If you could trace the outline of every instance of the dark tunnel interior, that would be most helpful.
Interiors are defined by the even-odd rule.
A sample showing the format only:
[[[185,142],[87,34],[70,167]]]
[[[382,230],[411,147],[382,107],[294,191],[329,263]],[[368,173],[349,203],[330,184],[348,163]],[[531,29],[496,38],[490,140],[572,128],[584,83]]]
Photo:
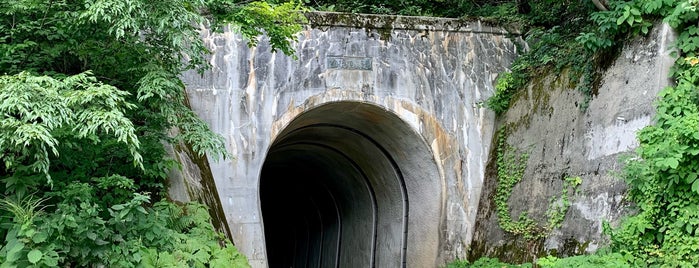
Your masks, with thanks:
[[[405,168],[405,155],[418,148],[414,143],[422,144],[401,120],[377,107],[365,104],[340,102],[320,107],[303,114],[293,121],[282,131],[269,150],[261,172],[260,187],[260,200],[264,226],[265,242],[269,267],[406,267],[409,235],[409,204],[404,172],[420,168],[420,163]]]

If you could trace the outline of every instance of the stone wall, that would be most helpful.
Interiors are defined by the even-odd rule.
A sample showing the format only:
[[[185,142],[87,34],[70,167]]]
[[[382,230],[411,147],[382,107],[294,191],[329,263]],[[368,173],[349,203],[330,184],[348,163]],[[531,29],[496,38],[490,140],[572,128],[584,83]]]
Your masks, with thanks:
[[[624,164],[618,159],[621,155],[633,152],[638,145],[634,132],[651,123],[654,112],[653,102],[658,92],[669,84],[668,72],[674,61],[669,55],[668,48],[674,40],[673,33],[668,25],[659,25],[646,37],[639,37],[626,44],[612,65],[604,72],[601,85],[584,111],[579,107],[585,98],[580,92],[572,88],[567,73],[552,73],[531,82],[527,89],[517,96],[510,108],[498,123],[498,127],[509,126],[509,133],[504,138],[521,153],[525,153],[529,156],[523,180],[513,188],[509,202],[511,218],[517,219],[519,214],[526,211],[529,216],[543,225],[550,198],[561,195],[564,178],[569,177],[582,177],[582,183],[571,199],[571,205],[560,228],[554,230],[542,240],[531,241],[506,233],[499,228],[493,198],[497,184],[495,158],[489,161],[480,204],[476,228],[469,259],[485,256],[497,257],[506,261],[517,262],[530,261],[538,255],[552,254],[562,256],[590,253],[605,245],[607,241],[602,232],[602,221],[608,221],[614,226],[627,212],[628,204],[624,202],[625,184],[616,174]]]

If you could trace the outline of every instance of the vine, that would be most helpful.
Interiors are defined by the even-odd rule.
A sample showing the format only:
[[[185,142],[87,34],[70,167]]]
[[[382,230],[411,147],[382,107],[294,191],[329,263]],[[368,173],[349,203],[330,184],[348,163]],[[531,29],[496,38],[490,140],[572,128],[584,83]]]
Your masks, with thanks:
[[[521,213],[518,220],[514,221],[510,215],[508,201],[512,193],[512,189],[516,184],[520,182],[523,176],[528,158],[528,154],[518,154],[515,148],[506,142],[507,129],[505,127],[498,138],[497,157],[497,174],[498,182],[495,197],[496,210],[498,217],[500,227],[504,230],[511,233],[524,235],[527,238],[533,238],[537,224],[527,216],[526,212]]]
[[[497,155],[497,176],[498,182],[494,199],[500,227],[505,231],[517,235],[521,235],[526,239],[530,240],[542,238],[549,234],[553,230],[560,227],[570,206],[571,196],[582,182],[581,177],[565,177],[562,192],[559,197],[552,197],[546,213],[547,220],[545,226],[540,226],[524,212],[521,212],[517,220],[513,220],[510,214],[509,209],[508,201],[512,193],[513,187],[522,180],[528,159],[528,155],[518,153],[517,150],[506,142],[507,130],[507,126],[501,130],[498,140]]]
[[[560,197],[556,198],[551,198],[549,206],[546,214],[547,216],[547,221],[548,225],[544,229],[549,232],[556,228],[560,228],[562,223],[569,208],[571,203],[571,199],[570,196],[577,192],[577,187],[582,183],[582,179],[578,176],[574,177],[568,177],[564,178],[563,189]]]

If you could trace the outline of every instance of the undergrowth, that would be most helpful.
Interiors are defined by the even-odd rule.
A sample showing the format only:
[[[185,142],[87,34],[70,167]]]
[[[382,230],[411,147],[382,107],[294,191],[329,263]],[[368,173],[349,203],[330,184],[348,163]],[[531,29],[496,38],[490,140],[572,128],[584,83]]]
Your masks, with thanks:
[[[526,268],[532,267],[549,268],[569,268],[573,267],[578,268],[629,268],[633,267],[626,263],[622,255],[617,253],[606,253],[602,254],[597,254],[564,258],[558,258],[551,256],[538,259],[535,263],[511,264],[499,261],[499,259],[483,257],[471,263],[463,260],[454,262],[447,265],[447,268],[515,268],[519,267]]]
[[[209,51],[200,37],[200,25],[208,25],[215,29],[230,21],[252,46],[263,31],[270,37],[271,49],[291,54],[293,34],[301,29],[302,14],[297,2],[274,5],[267,2],[208,0],[118,0],[50,1],[14,0],[0,2],[0,166],[0,267],[248,267],[246,258],[237,251],[230,241],[214,228],[207,208],[200,203],[178,204],[167,200],[168,174],[182,167],[166,152],[166,145],[186,144],[200,157],[227,158],[223,137],[214,133],[188,107],[181,74],[188,70],[206,70]]]

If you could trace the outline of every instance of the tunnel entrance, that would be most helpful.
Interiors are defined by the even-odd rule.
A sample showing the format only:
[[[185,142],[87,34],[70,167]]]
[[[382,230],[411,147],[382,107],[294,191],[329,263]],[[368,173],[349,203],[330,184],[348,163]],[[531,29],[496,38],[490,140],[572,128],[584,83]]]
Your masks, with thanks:
[[[299,116],[282,131],[270,148],[261,172],[260,187],[260,198],[269,267],[406,267],[406,263],[434,263],[439,242],[439,230],[441,215],[441,188],[439,176],[431,151],[419,134],[394,114],[374,105],[354,102],[338,102],[320,106]]]

